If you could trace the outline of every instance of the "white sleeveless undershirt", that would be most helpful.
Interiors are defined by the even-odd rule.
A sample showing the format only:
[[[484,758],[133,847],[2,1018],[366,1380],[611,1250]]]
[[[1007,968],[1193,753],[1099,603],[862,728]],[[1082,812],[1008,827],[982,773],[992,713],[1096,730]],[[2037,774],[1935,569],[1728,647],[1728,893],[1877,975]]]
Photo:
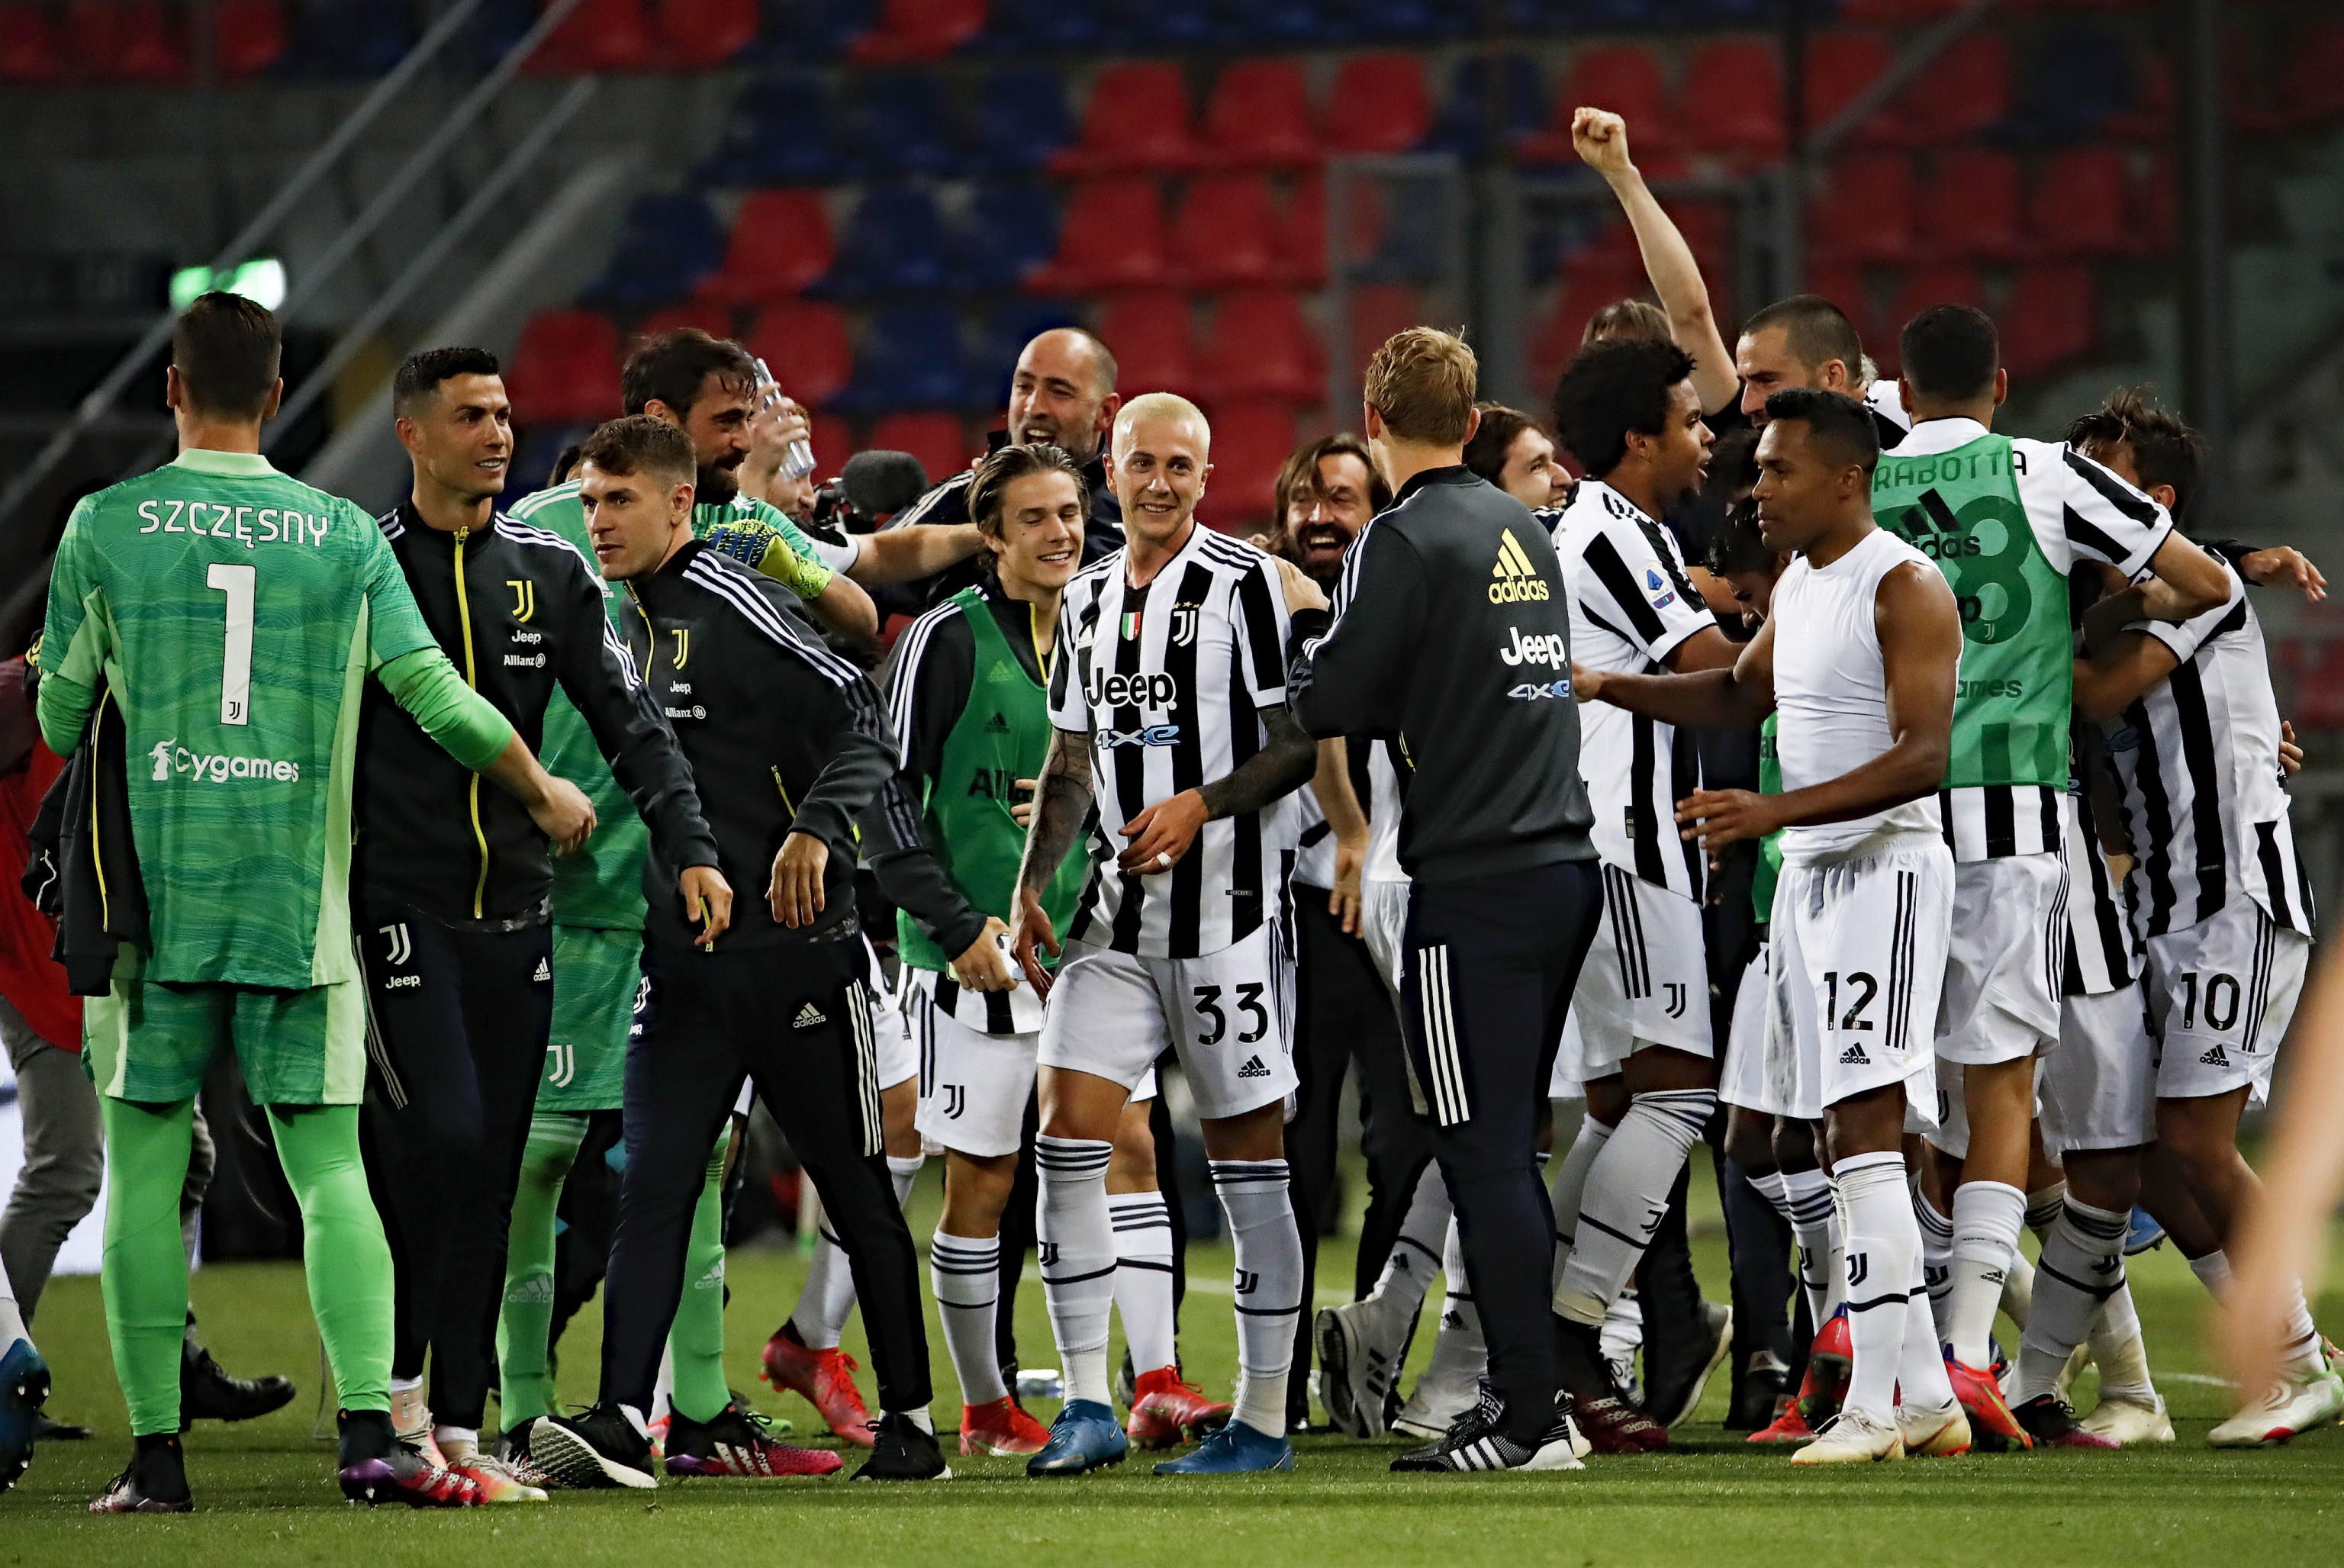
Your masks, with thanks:
[[[1845,774],[1890,749],[1892,737],[1886,712],[1884,671],[1875,624],[1877,587],[1887,572],[1908,561],[1936,572],[1925,556],[1888,530],[1878,529],[1827,568],[1813,568],[1803,555],[1793,561],[1774,589],[1771,608],[1774,636],[1773,673],[1779,723],[1777,748],[1784,793],[1809,787]],[[1784,829],[1782,845],[1786,863],[1876,853],[1905,838],[1943,839],[1935,794],[1875,814],[1848,821]]]

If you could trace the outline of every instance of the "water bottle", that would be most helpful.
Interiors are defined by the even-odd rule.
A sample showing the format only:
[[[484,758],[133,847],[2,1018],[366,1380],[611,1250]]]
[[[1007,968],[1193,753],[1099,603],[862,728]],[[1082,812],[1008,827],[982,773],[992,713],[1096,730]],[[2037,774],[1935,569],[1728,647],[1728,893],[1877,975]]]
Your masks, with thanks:
[[[779,467],[781,477],[793,480],[801,478],[814,471],[816,460],[809,441],[803,437],[788,445]],[[760,414],[783,399],[783,394],[765,362],[761,358],[754,360],[754,368],[762,384],[770,389],[759,410]]]

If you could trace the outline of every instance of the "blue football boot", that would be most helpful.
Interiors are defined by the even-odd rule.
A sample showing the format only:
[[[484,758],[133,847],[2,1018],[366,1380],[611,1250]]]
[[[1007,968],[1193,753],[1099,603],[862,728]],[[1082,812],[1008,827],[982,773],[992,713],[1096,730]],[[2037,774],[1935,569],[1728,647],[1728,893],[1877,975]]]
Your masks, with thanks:
[[[2166,1237],[2165,1228],[2145,1209],[2136,1206],[2131,1211],[2123,1249],[2124,1256],[2136,1256],[2160,1245]]]
[[[41,1411],[50,1390],[50,1371],[29,1339],[17,1339],[0,1354],[0,1493],[9,1489],[29,1466],[41,1421]]]
[[[1294,1453],[1287,1438],[1270,1436],[1233,1419],[1204,1440],[1189,1454],[1155,1465],[1154,1472],[1157,1475],[1227,1474],[1291,1470]]]
[[[1066,1403],[1051,1426],[1048,1442],[1028,1460],[1027,1471],[1030,1477],[1078,1475],[1121,1463],[1128,1453],[1128,1442],[1108,1406],[1093,1401],[1076,1400]]]

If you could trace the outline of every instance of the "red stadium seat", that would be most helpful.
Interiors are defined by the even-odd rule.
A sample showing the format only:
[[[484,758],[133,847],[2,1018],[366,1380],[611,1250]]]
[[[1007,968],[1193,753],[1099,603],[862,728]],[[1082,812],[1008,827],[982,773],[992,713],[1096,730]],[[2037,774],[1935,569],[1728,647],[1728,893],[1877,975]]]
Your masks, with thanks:
[[[2004,120],[2012,103],[2013,67],[2009,43],[1999,30],[1983,29],[1968,33],[1949,45],[1901,96],[1894,106],[1904,137],[1914,145],[1943,145],[1968,138]]]
[[[1299,294],[1279,289],[1250,288],[1233,291],[1221,297],[1197,362],[1197,379],[1205,397],[1229,400],[1283,397],[1294,402],[1313,403],[1319,401],[1327,371],[1315,327],[1307,319]]]
[[[1217,404],[1210,409],[1212,475],[1199,513],[1210,526],[1226,532],[1237,532],[1268,521],[1274,505],[1276,478],[1298,441],[1293,408],[1280,400],[1242,400]]]
[[[2026,209],[2026,233],[2040,255],[2055,258],[2120,255],[2137,248],[2130,220],[2129,183],[2123,153],[2111,147],[2091,146],[2063,150],[2047,157],[2037,167]]]
[[[753,303],[793,297],[830,270],[834,258],[834,238],[823,193],[813,188],[753,191],[744,198],[732,231],[722,267],[702,281],[695,293],[702,299],[729,303]]]
[[[790,300],[772,305],[760,314],[747,344],[753,353],[764,360],[784,392],[810,409],[823,406],[851,380],[853,368],[853,347],[844,315],[837,306],[819,301]]]
[[[1785,147],[1779,56],[1771,41],[1736,39],[1703,45],[1692,56],[1680,97],[1680,124],[1688,147],[1698,151],[1760,157],[1778,156]]]
[[[1326,191],[1323,177],[1314,171],[1297,181],[1278,223],[1278,242],[1281,278],[1298,286],[1312,288],[1323,288],[1327,276],[1326,237]],[[1355,231],[1360,227],[1355,217]]]
[[[2287,60],[2280,71],[2276,95],[2280,111],[2291,129],[2315,129],[2344,118],[2344,23],[2332,22],[2306,27],[2288,41]]]
[[[2022,268],[2015,276],[2001,322],[2004,366],[2014,379],[2028,379],[2088,357],[2097,339],[2096,298],[2093,269],[2086,264],[2056,263]]]
[[[1527,160],[1562,163],[1575,161],[1570,132],[1576,108],[1588,106],[1619,114],[1627,120],[1632,153],[1641,161],[1649,154],[1672,153],[1681,144],[1674,108],[1657,59],[1644,46],[1594,46],[1579,51],[1554,101],[1550,126],[1524,141],[1519,154]]]
[[[2177,240],[2178,188],[2170,157],[2160,155],[2154,157],[2146,174],[2133,185],[2134,228],[2141,251],[2157,257],[2171,253]]]
[[[1856,327],[1860,339],[1869,347],[1879,333],[1863,269],[1828,258],[1810,256],[1802,289],[1836,304]]]
[[[873,427],[864,450],[901,450],[917,458],[933,481],[964,470],[973,455],[960,416],[950,412],[900,412],[882,417]]]
[[[1914,252],[1915,185],[1910,155],[1894,152],[1870,152],[1847,155],[1830,167],[1826,187],[1813,198],[1807,211],[1809,246],[1840,259],[1860,263],[1903,261]]]
[[[2152,54],[2140,62],[2138,84],[2132,106],[2111,114],[2103,124],[2102,134],[2109,138],[2136,143],[2164,145],[2174,132],[2175,102],[2172,73],[2165,56]]]
[[[686,70],[712,69],[730,62],[757,37],[762,24],[757,0],[661,0],[657,20],[662,62],[672,68]]]
[[[1240,59],[1223,68],[1207,102],[1201,137],[1203,157],[1207,162],[1238,167],[1290,167],[1314,163],[1323,157],[1301,63],[1291,58]]]
[[[2021,229],[2021,187],[2017,161],[2009,154],[1965,146],[1939,152],[1915,212],[1922,253],[1945,259],[2009,260],[2024,255],[2028,247]]]
[[[216,58],[221,76],[233,79],[250,77],[268,70],[282,57],[288,42],[285,14],[280,0],[220,0],[214,13]]]
[[[720,339],[733,337],[732,311],[730,306],[714,304],[702,300],[693,300],[656,310],[642,319],[627,335],[630,345],[682,329],[696,328]]]
[[[1195,389],[1191,344],[1190,308],[1187,295],[1173,289],[1147,289],[1120,293],[1109,298],[1098,320],[1099,336],[1116,356],[1119,374],[1118,390],[1127,398],[1155,390],[1173,390],[1186,395]]]
[[[82,75],[101,81],[161,83],[184,79],[188,66],[184,43],[169,10],[151,0],[76,0],[66,7],[66,31]]]
[[[942,59],[983,30],[985,19],[985,0],[887,0],[878,25],[851,45],[848,57],[858,64],[897,64]]]
[[[28,85],[56,83],[70,75],[64,41],[50,8],[39,4],[0,4],[0,83]]]
[[[1177,280],[1193,288],[1278,281],[1288,268],[1280,251],[1279,214],[1267,178],[1258,174],[1219,174],[1190,178],[1172,228],[1172,268]]]
[[[1067,174],[1179,169],[1196,166],[1199,154],[1190,128],[1190,108],[1179,66],[1169,61],[1126,62],[1103,68],[1094,80],[1076,145],[1054,156],[1052,167]]]
[[[1878,331],[1864,333],[1865,347],[1886,375],[1898,358],[1897,340],[1903,326],[1927,307],[1953,302],[1984,309],[1987,302],[1975,269],[1962,264],[1940,264],[1914,268],[1900,278],[1887,312],[1878,324]]]
[[[654,29],[642,0],[580,0],[523,67],[527,73],[543,75],[651,70],[656,62],[657,42]]]
[[[1348,297],[1348,335],[1350,349],[1348,365],[1354,373],[1361,371],[1373,352],[1393,335],[1408,328],[1426,323],[1414,287],[1404,283],[1363,284],[1350,290]],[[1357,410],[1339,408],[1329,410],[1338,424],[1347,425],[1358,418]]]
[[[557,309],[541,312],[528,322],[504,379],[517,422],[523,424],[583,424],[616,417],[621,411],[619,343],[615,325],[606,317],[586,310]]]
[[[1167,281],[1165,226],[1159,182],[1148,176],[1123,175],[1077,183],[1069,197],[1056,256],[1027,278],[1028,291],[1045,294],[1083,293],[1106,288],[1151,286]]]
[[[1330,153],[1360,155],[1395,153],[1411,149],[1423,140],[1431,124],[1432,106],[1420,61],[1413,55],[1393,52],[1348,56],[1338,69],[1326,113],[1326,148]]]
[[[1894,55],[1886,39],[1876,33],[1839,31],[1817,35],[1810,43],[1805,78],[1805,117],[1810,133],[1819,131],[1889,69]],[[1884,106],[1855,129],[1857,140],[1875,144],[1895,142],[1900,129]]]
[[[840,476],[847,459],[858,450],[852,429],[842,418],[817,418],[813,420],[809,440],[815,458],[814,476],[819,482]]]
[[[1589,320],[1602,308],[1625,298],[1648,298],[1648,281],[1636,252],[1600,240],[1572,255],[1564,265],[1561,286],[1545,319],[1532,336],[1528,363],[1533,389],[1550,389],[1566,364],[1580,349]]]

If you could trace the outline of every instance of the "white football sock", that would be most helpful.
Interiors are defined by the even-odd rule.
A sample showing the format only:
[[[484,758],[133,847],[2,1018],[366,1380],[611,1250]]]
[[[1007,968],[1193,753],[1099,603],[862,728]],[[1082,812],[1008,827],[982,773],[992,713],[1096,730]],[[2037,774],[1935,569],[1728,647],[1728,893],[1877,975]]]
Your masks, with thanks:
[[[1116,1264],[1106,1187],[1106,1169],[1114,1148],[1108,1141],[1063,1138],[1042,1135],[1036,1139],[1036,1159],[1039,1186],[1038,1239],[1051,1261],[1041,1269],[1054,1337],[1065,1365],[1066,1398],[1109,1405],[1112,1396],[1107,1366],[1107,1347]]]
[[[1554,1217],[1557,1248],[1553,1276],[1558,1286],[1575,1243],[1575,1236],[1590,1168],[1615,1131],[1591,1115],[1584,1117],[1571,1146],[1556,1167],[1549,1192]]]
[[[1846,1213],[1847,1312],[1854,1365],[1844,1405],[1886,1422],[1894,1417],[1898,1371],[1904,1355],[1909,1290],[1916,1278],[1919,1240],[1900,1153],[1893,1150],[1855,1156],[1838,1161],[1834,1176]]]
[[[2025,1227],[2041,1239],[2058,1219],[2068,1193],[2067,1183],[2063,1179],[2046,1188],[2027,1194]]]
[[[2023,1331],[2011,1403],[2018,1404],[2057,1390],[2058,1380],[2076,1347],[2088,1339],[2104,1306],[2126,1284],[2122,1250],[2129,1216],[2086,1205],[2071,1198],[2044,1239],[2031,1313]]]
[[[1830,1318],[1837,1315],[1847,1298],[1845,1239],[1848,1231],[1848,1218],[1846,1205],[1835,1178],[1826,1173],[1830,1185],[1833,1210],[1828,1239],[1830,1290],[1826,1297],[1824,1319],[1815,1325],[1818,1331]]]
[[[2296,1378],[2318,1372],[2325,1364],[2324,1349],[2299,1283],[2293,1293],[2293,1301],[2282,1330],[2281,1367]],[[2218,1301],[2227,1303],[2233,1274],[2226,1252],[2218,1249],[2189,1261],[2191,1270]]]
[[[1926,1288],[1916,1249],[1908,1288],[1904,1337],[1897,1369],[1899,1403],[1919,1410],[1943,1410],[1955,1400],[1928,1306]]]
[[[1231,1419],[1275,1438],[1286,1432],[1287,1389],[1300,1299],[1302,1268],[1301,1243],[1290,1207],[1288,1162],[1281,1159],[1260,1161],[1208,1161],[1211,1177],[1230,1230],[1238,1283],[1236,1304],[1240,1373]]]
[[[1176,1364],[1173,1241],[1167,1200],[1159,1190],[1109,1196],[1107,1200],[1117,1262],[1113,1295],[1136,1372],[1143,1373]]]
[[[1934,1326],[1933,1332],[1941,1343],[1950,1339],[1949,1322],[1952,1271],[1953,1222],[1924,1194],[1916,1174],[1912,1184],[1914,1208],[1921,1239],[1924,1279],[1928,1293]]]
[[[844,1323],[854,1304],[854,1289],[848,1257],[832,1229],[826,1212],[818,1224],[818,1239],[809,1261],[807,1274],[789,1321],[809,1349],[826,1350],[837,1348]]]
[[[1784,1193],[1785,1218],[1790,1221],[1799,1248],[1799,1280],[1806,1298],[1813,1322],[1818,1331],[1828,1320],[1832,1307],[1834,1273],[1832,1234],[1836,1218],[1830,1179],[1820,1168],[1793,1172],[1778,1172],[1776,1179]]]
[[[2026,1195],[2016,1187],[1989,1181],[1965,1181],[1955,1190],[1953,1200],[1954,1249],[1947,1336],[1956,1360],[1974,1369],[1985,1369],[1992,1361],[1991,1339],[1994,1320],[2026,1210]]]
[[[924,1153],[907,1157],[885,1156],[896,1202],[900,1208],[906,1202],[914,1181],[925,1160]]]
[[[2218,1302],[2227,1302],[2231,1282],[2231,1269],[2225,1251],[2218,1249],[2189,1260],[2189,1268]]]
[[[2036,1268],[2026,1258],[2022,1250],[2015,1245],[1998,1303],[2001,1311],[2023,1332],[2030,1320],[2036,1283]]]
[[[1779,1170],[1773,1170],[1757,1175],[1745,1175],[1743,1179],[1783,1219],[1786,1225],[1794,1225],[1792,1208],[1784,1188],[1786,1174]]]
[[[2089,1339],[2092,1357],[2099,1371],[2099,1397],[2104,1400],[2117,1396],[2149,1403],[2157,1397],[2147,1360],[2144,1336],[2128,1283],[2121,1283],[2104,1304]]]
[[[930,1280],[943,1331],[965,1405],[984,1405],[1007,1397],[997,1357],[995,1337],[1001,1248],[998,1236],[978,1239],[953,1237],[939,1228],[931,1239]]]
[[[1447,1229],[1443,1249],[1444,1300],[1432,1356],[1417,1387],[1420,1396],[1428,1383],[1436,1391],[1462,1385],[1468,1388],[1479,1381],[1486,1369],[1487,1348],[1464,1259],[1460,1231],[1452,1217]]]
[[[1620,1125],[1589,1168],[1571,1258],[1562,1269],[1553,1304],[1558,1314],[1583,1324],[1601,1325],[1609,1307],[1631,1278],[1653,1231],[1670,1209],[1670,1195],[1692,1144],[1700,1139],[1717,1101],[1713,1089],[1656,1091],[1635,1096]]]
[[[0,1355],[4,1355],[19,1340],[29,1340],[28,1330],[21,1314],[5,1270],[0,1268]]]

